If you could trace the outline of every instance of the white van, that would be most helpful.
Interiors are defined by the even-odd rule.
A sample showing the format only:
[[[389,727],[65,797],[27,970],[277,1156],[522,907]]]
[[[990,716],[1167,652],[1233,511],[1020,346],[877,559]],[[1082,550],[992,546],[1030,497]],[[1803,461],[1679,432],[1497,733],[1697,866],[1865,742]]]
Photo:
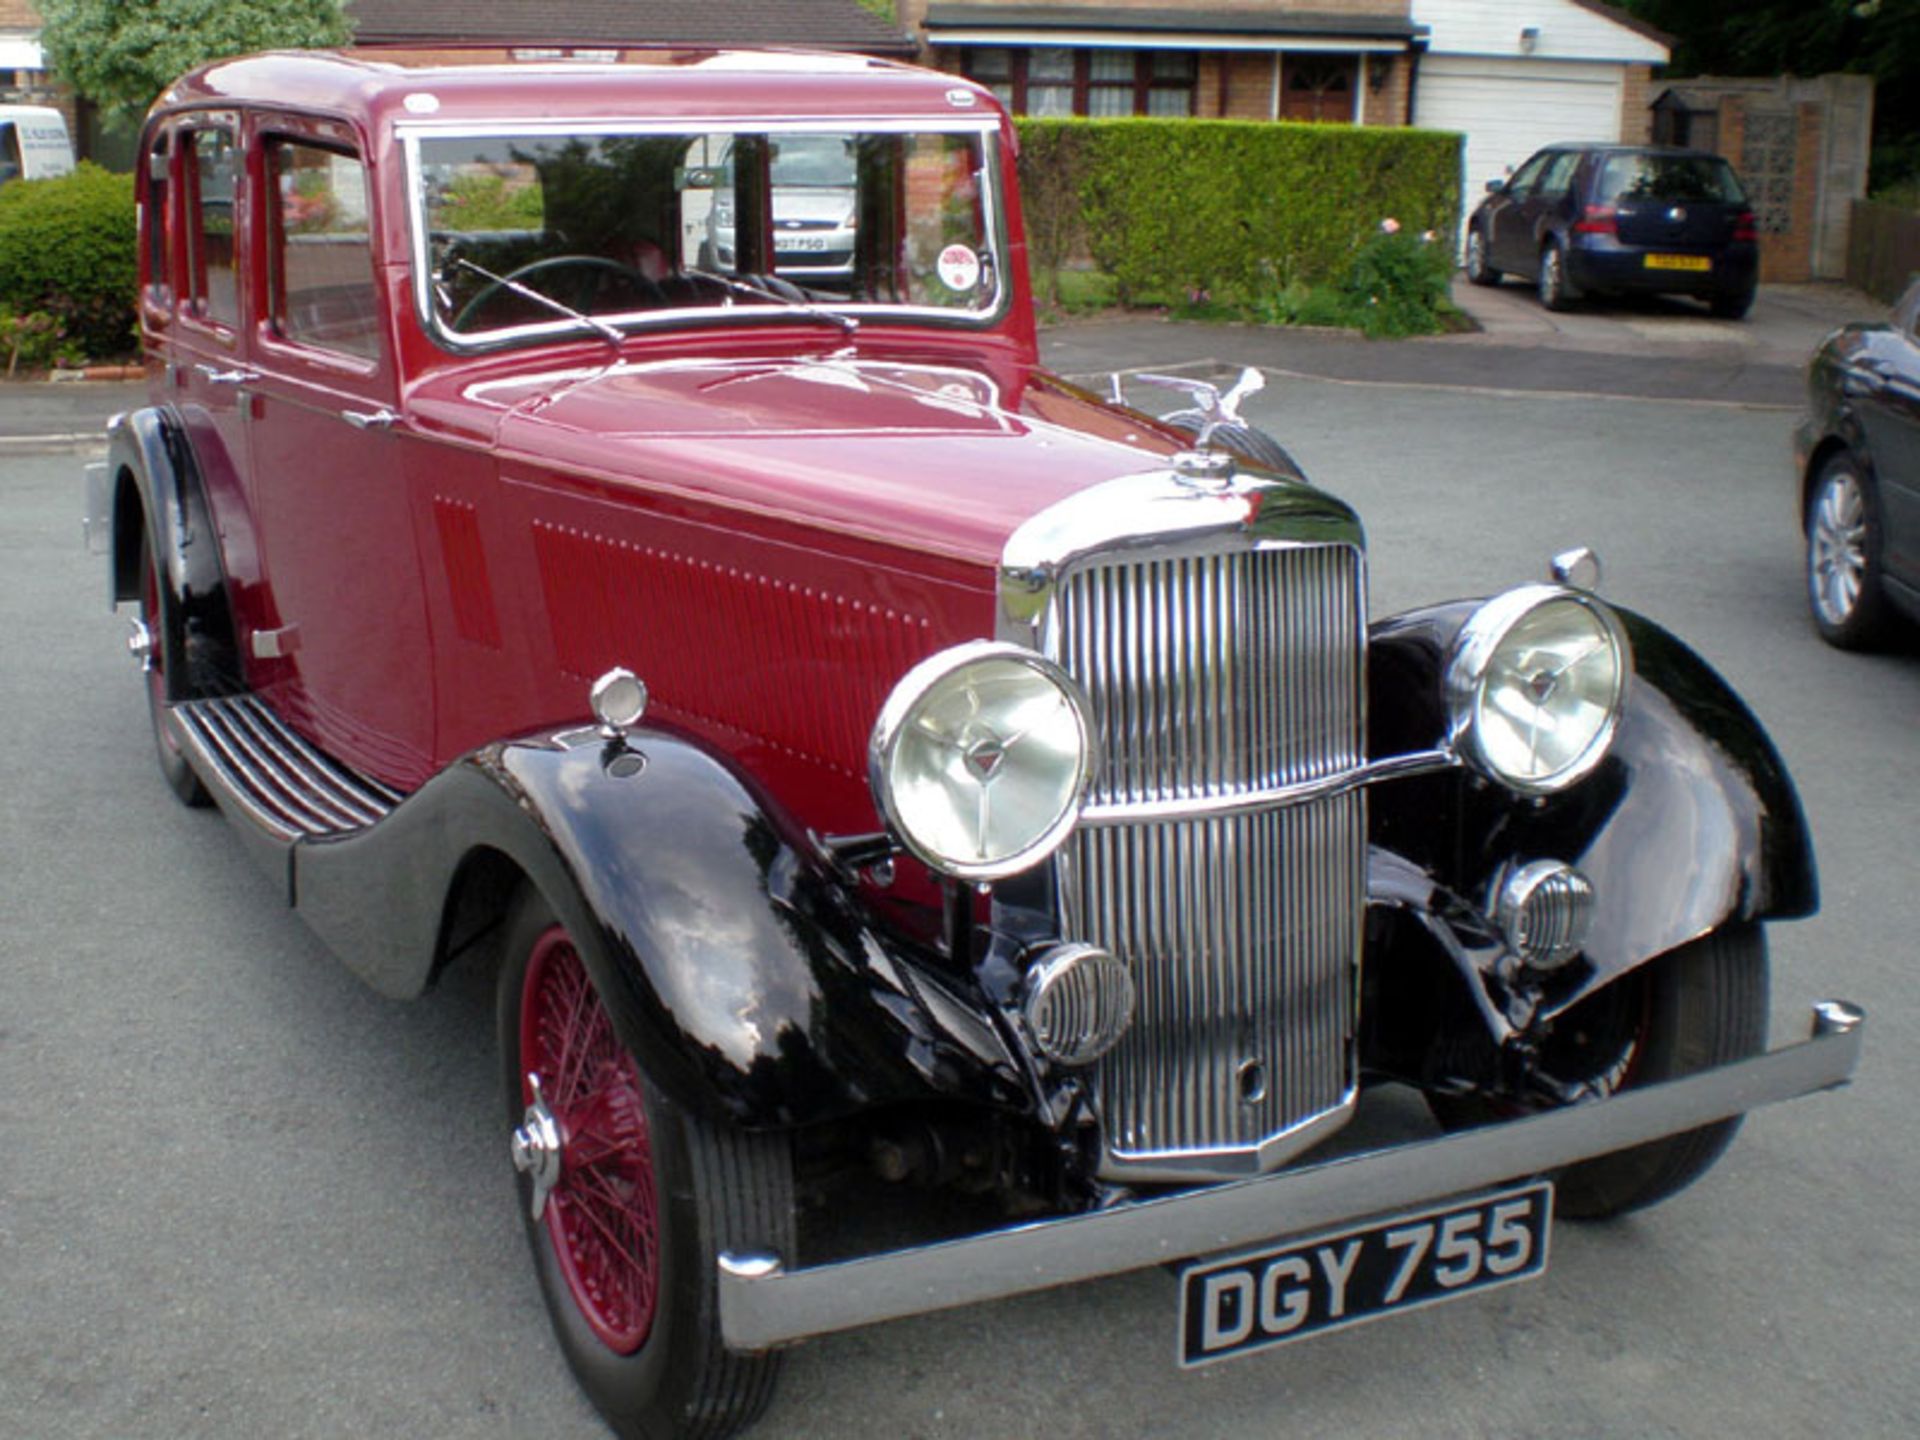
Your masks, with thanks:
[[[18,105],[0,105],[0,184],[15,179],[38,179],[66,174],[74,168],[74,157],[65,119],[59,111],[49,107]]]

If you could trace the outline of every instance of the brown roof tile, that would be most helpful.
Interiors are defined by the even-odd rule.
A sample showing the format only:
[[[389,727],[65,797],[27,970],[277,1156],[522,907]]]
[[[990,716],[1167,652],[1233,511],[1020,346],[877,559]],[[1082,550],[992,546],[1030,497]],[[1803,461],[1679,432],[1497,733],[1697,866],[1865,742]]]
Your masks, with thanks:
[[[681,0],[349,0],[358,44],[518,44],[527,46],[676,44],[706,47],[800,46],[897,56],[913,53],[913,39],[851,0],[730,0],[701,6]]]

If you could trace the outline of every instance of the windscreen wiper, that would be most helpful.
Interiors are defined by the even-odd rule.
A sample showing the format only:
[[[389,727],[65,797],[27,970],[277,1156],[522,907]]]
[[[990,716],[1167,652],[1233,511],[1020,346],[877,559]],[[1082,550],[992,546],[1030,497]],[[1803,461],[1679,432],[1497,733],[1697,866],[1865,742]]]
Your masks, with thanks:
[[[688,275],[718,284],[729,291],[775,302],[785,310],[799,312],[839,326],[850,341],[856,335],[860,323],[857,318],[799,298],[786,295],[768,285],[689,266],[683,271]]]
[[[450,264],[468,270],[497,286],[575,321],[593,330],[618,349],[623,343],[626,336],[618,328],[593,316],[581,312],[548,295],[509,277],[499,275],[464,257],[455,257]]]

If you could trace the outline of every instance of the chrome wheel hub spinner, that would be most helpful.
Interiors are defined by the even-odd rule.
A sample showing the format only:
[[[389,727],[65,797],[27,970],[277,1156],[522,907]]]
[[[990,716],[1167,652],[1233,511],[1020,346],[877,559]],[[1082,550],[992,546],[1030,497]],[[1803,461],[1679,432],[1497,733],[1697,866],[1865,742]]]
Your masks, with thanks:
[[[142,673],[150,673],[155,667],[155,657],[156,645],[153,632],[144,619],[135,617],[130,622],[131,629],[126,642],[128,651]]]
[[[560,1178],[562,1166],[562,1138],[557,1120],[545,1103],[538,1076],[531,1074],[527,1077],[534,1097],[525,1112],[522,1125],[515,1129],[510,1139],[510,1151],[515,1169],[531,1178],[531,1216],[536,1223],[542,1219],[547,1201]]]

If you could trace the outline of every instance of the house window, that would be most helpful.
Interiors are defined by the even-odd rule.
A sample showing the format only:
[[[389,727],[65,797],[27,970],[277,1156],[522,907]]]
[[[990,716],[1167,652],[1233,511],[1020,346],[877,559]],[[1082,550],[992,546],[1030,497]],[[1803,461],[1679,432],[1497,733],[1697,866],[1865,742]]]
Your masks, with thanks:
[[[1074,51],[1058,47],[1036,48],[1027,53],[1024,113],[1040,117],[1063,116],[1087,113],[1075,106],[1076,55]]]
[[[284,337],[365,358],[378,357],[378,308],[368,229],[369,208],[363,167],[355,156],[291,141],[273,141],[268,148],[269,172],[273,179],[269,258],[274,328]]]
[[[1013,113],[1030,116],[1192,116],[1198,71],[1197,56],[1191,52],[1108,49],[973,47],[963,57],[964,74],[988,87]]]
[[[1300,54],[1286,56],[1282,68],[1281,119],[1292,121],[1350,123],[1355,119],[1354,99],[1359,57],[1348,55]]]

